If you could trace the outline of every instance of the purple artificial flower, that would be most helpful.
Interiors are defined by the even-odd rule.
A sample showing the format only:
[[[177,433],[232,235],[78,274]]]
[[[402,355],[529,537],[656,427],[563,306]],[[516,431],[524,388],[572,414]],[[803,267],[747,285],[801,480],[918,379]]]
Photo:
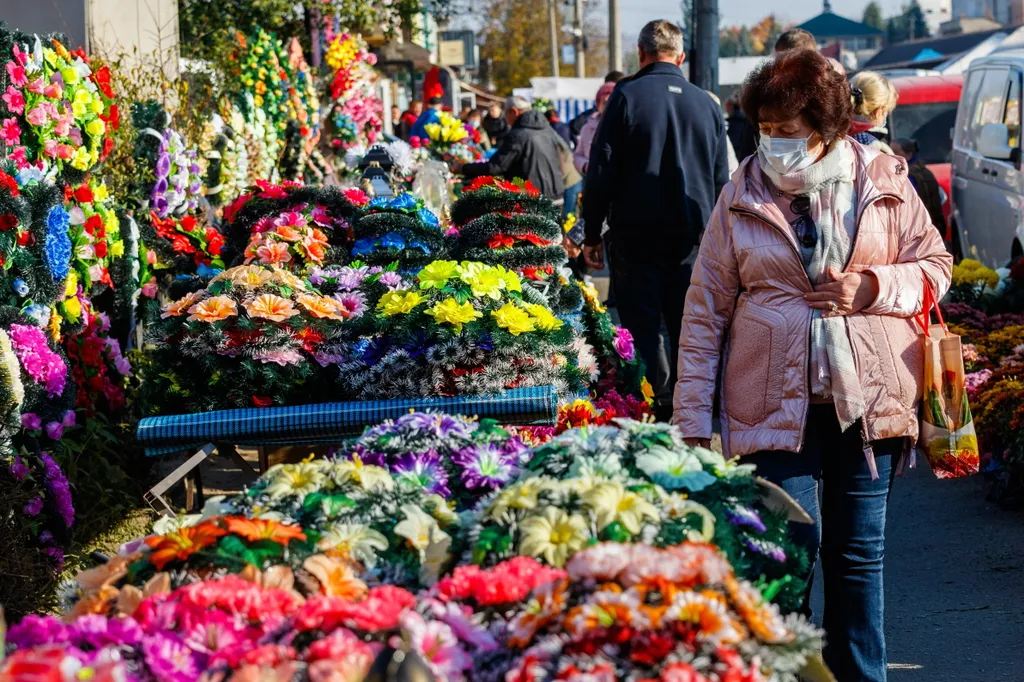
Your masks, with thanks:
[[[440,437],[445,439],[453,437],[469,437],[469,433],[465,421],[457,417],[443,413],[437,421],[437,433]]]
[[[757,554],[760,554],[780,563],[786,561],[786,555],[782,547],[770,541],[754,538],[744,535],[741,540],[743,545],[749,550]]]
[[[350,460],[354,458],[353,456],[358,456],[364,464],[386,468],[387,466],[387,457],[385,453],[367,451],[362,445],[356,445],[354,449],[348,456]]]
[[[42,429],[42,422],[40,416],[34,413],[26,413],[22,415],[22,425],[24,429],[31,431],[36,431]]]
[[[185,644],[175,637],[167,634],[157,633],[144,638],[141,646],[144,660],[149,670],[158,682],[192,682],[200,675],[202,668],[195,653]]]
[[[171,160],[169,154],[163,149],[159,154],[155,168],[155,176],[158,182],[167,178],[169,175],[171,167]],[[160,194],[167,190],[167,184],[165,181],[162,189],[160,190]],[[157,192],[156,188],[154,188],[154,192]]]
[[[125,356],[119,356],[114,361],[114,365],[120,375],[127,377],[132,375],[131,363]]]
[[[66,428],[71,428],[76,426],[76,413],[72,410],[68,410],[63,413],[61,424]]]
[[[15,456],[14,460],[9,467],[9,472],[14,479],[18,481],[24,480],[30,472],[29,468],[25,463],[20,456]]]
[[[60,422],[54,421],[46,423],[45,430],[46,436],[55,441],[60,440],[64,431],[64,427]]]
[[[623,360],[630,362],[634,360],[635,356],[635,352],[634,341],[632,336],[628,329],[621,327],[616,327],[616,336],[614,344],[616,351]]]
[[[22,510],[25,515],[32,517],[36,516],[42,512],[44,504],[41,497],[36,497],[24,505]]]
[[[82,132],[80,128],[74,127],[69,130],[68,137],[76,147],[82,146],[83,140],[82,136]]]
[[[58,547],[47,547],[43,549],[43,553],[51,558],[55,565],[57,573],[62,570],[64,563],[65,556],[63,550]]]
[[[725,512],[725,516],[728,522],[738,527],[744,527],[749,528],[759,533],[764,533],[767,529],[760,517],[756,511],[747,507],[740,505],[731,508],[727,508]]]
[[[96,614],[90,614],[78,617],[70,627],[70,640],[75,646],[96,649],[125,646],[133,647],[143,640],[144,633],[140,625],[131,617],[112,619]]]
[[[67,643],[70,638],[69,628],[60,620],[52,616],[42,616],[31,614],[26,616],[17,624],[10,627],[7,633],[6,641],[17,649],[28,649],[42,646]]]
[[[68,480],[58,465],[48,453],[42,452],[39,457],[43,463],[47,488],[60,515],[69,529],[74,524],[75,512]]]
[[[401,483],[407,483],[413,488],[421,488],[430,493],[436,493],[445,498],[450,497],[451,492],[447,486],[447,474],[443,468],[439,454],[434,449],[423,453],[409,453],[403,456],[392,466],[391,470],[396,479]]]
[[[353,291],[355,292],[336,293],[332,298],[341,305],[351,318],[357,318],[362,316],[368,308],[366,301],[366,296],[363,292]]]
[[[67,375],[67,367],[60,355],[51,350],[47,337],[39,327],[19,324],[12,324],[8,330],[15,353],[23,369],[35,382],[44,386],[48,395],[52,398],[59,396],[64,392]]]
[[[452,461],[461,468],[460,479],[467,489],[474,490],[488,491],[497,489],[509,482],[517,472],[518,455],[505,453],[502,447],[492,444],[470,446],[456,451],[452,454]]]
[[[329,228],[332,226],[330,217],[325,207],[317,205],[312,209],[310,217],[312,221],[319,226]]]
[[[346,266],[340,269],[340,273],[337,278],[337,285],[339,289],[346,290],[354,290],[358,288],[369,275],[369,268],[366,266],[355,268]]]
[[[382,273],[378,279],[378,281],[390,291],[406,288],[408,287],[408,283],[404,282],[401,276],[396,272],[391,271]]]

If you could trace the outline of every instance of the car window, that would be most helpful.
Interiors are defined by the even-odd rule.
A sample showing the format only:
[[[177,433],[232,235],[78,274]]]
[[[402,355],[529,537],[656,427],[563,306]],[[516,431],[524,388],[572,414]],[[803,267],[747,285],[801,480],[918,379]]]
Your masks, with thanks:
[[[926,164],[947,163],[951,161],[951,144],[950,131],[953,127],[957,112],[957,101],[924,103],[907,105],[899,104],[890,116],[889,127],[891,139],[908,138],[917,142],[918,158]]]
[[[971,122],[970,147],[974,150],[977,137],[980,133],[981,127],[989,123],[1002,123],[1004,119],[1004,100],[1007,90],[1008,68],[986,70],[984,79],[979,90],[975,103]]]
[[[970,72],[967,76],[963,89],[957,116],[955,139],[956,146],[960,148],[973,149],[972,141],[968,132],[978,92],[985,77],[986,70],[979,69]]]
[[[1021,73],[1015,70],[1010,70],[1010,80],[1004,110],[1003,121],[1008,128],[1009,136],[1009,145],[1014,148],[1020,146],[1021,113],[1020,105],[1021,95]]]

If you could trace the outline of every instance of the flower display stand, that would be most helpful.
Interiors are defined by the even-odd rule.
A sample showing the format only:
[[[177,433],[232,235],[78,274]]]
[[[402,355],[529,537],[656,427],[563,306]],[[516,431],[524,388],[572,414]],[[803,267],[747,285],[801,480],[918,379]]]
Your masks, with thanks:
[[[312,404],[308,405],[235,409],[201,413],[150,417],[140,420],[136,435],[147,457],[184,453],[186,461],[146,493],[146,501],[161,514],[174,514],[173,509],[165,497],[168,490],[182,479],[186,479],[186,507],[190,509],[202,495],[202,486],[197,467],[215,452],[227,455],[246,473],[257,473],[237,451],[236,445],[253,446],[259,449],[259,474],[267,469],[266,448],[287,445],[318,445],[332,443],[361,434],[365,427],[398,417],[411,411],[434,411],[492,419],[507,425],[554,425],[557,418],[557,393],[552,386],[513,389],[493,395],[418,398]]]

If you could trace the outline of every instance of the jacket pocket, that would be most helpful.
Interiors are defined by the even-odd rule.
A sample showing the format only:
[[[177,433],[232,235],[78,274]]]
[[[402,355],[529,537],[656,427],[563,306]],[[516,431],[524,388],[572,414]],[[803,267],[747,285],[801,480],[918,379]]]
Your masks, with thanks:
[[[783,343],[785,319],[782,315],[769,310],[746,307],[733,322],[724,374],[723,389],[723,409],[729,417],[748,425],[756,425],[781,408],[785,375],[785,359]]]
[[[913,408],[920,399],[924,370],[922,341],[916,322],[912,319],[889,316],[869,316],[874,319],[882,336],[876,336],[879,352],[887,356],[884,361],[891,364],[891,374],[886,375],[892,378],[887,382],[890,396],[898,400],[904,407]]]

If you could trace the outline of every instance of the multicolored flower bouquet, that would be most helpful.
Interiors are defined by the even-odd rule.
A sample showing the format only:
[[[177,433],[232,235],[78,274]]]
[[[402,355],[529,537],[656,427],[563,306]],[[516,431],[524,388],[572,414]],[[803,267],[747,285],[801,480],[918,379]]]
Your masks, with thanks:
[[[5,55],[6,86],[0,107],[0,137],[6,158],[12,159],[20,169],[33,165],[42,169],[55,168],[73,181],[79,181],[111,151],[113,143],[110,133],[119,126],[118,112],[110,82],[111,74],[106,65],[94,72],[83,50],[70,51],[58,40],[16,33],[12,36],[11,53]]]
[[[206,286],[164,306],[159,318],[150,326],[154,361],[162,373],[153,379],[155,408],[191,412],[238,407],[307,402],[311,394],[330,395],[321,370],[320,347],[334,345],[345,332],[344,322],[353,315],[342,301],[320,294],[309,283],[286,270],[274,267],[254,265],[234,267],[217,275]]]
[[[591,384],[591,390],[598,396],[608,396],[612,391],[627,398],[637,399],[649,404],[654,398],[653,389],[645,376],[645,366],[634,345],[632,336],[628,330],[613,323],[606,309],[600,301],[597,290],[591,285],[574,279],[573,284],[580,292],[583,302],[583,337],[593,349],[596,360],[598,379]]]
[[[72,244],[74,257],[72,264],[79,282],[87,294],[98,293],[103,287],[114,286],[109,271],[113,260],[125,256],[125,246],[120,234],[120,220],[106,186],[101,182],[91,180],[76,187],[65,186],[65,206],[69,216],[69,234]]]
[[[81,410],[86,418],[92,418],[99,412],[116,416],[125,406],[125,380],[132,375],[131,363],[122,353],[119,340],[111,335],[111,320],[105,313],[95,311],[90,304],[85,310],[86,323],[83,330],[65,340],[63,345],[68,356],[71,374],[77,388],[76,408]]]
[[[522,464],[528,456],[527,446],[518,438],[511,435],[491,419],[478,422],[461,417],[438,414],[413,413],[394,420],[370,428],[350,445],[340,450],[338,455],[389,469],[399,485],[437,494],[449,501],[460,511],[475,506],[483,496],[508,484],[518,476]]]
[[[245,251],[245,264],[253,263],[283,267],[298,271],[304,271],[310,267],[338,263],[344,251],[338,246],[331,246],[328,235],[336,230],[343,233],[348,230],[348,224],[341,218],[334,218],[323,205],[299,204],[275,216],[264,216],[254,225],[249,244]]]
[[[383,104],[376,95],[375,85],[378,77],[374,67],[377,56],[370,52],[361,36],[343,33],[333,37],[324,59],[333,72],[330,87],[330,96],[334,101],[330,114],[333,125],[333,135],[329,133],[325,141],[329,147],[344,150],[357,146],[366,146],[375,142],[382,130]]]
[[[461,196],[452,206],[452,223],[457,226],[462,226],[477,218],[487,214],[513,214],[530,213],[549,219],[557,224],[560,220],[560,212],[551,201],[542,197],[539,189],[527,181],[510,182],[500,178],[487,176],[476,178],[469,184],[463,187]]]

